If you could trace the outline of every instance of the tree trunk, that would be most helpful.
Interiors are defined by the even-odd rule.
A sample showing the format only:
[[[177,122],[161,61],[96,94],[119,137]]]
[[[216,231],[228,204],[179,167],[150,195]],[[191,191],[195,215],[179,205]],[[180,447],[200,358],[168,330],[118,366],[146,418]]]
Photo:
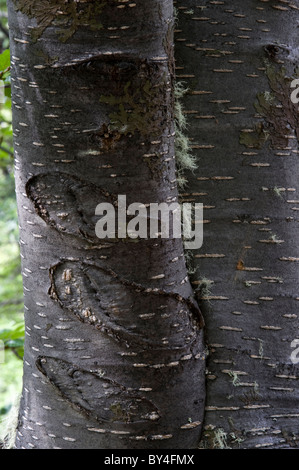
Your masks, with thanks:
[[[204,247],[195,254],[195,266],[199,269],[193,283],[200,291],[202,309],[206,322],[206,334],[210,353],[207,366],[207,396],[204,432],[200,447],[287,448],[298,445],[298,368],[291,356],[294,351],[292,343],[298,336],[298,219],[296,215],[298,210],[298,106],[291,103],[291,80],[298,75],[298,1],[245,0],[238,2],[233,0],[198,2],[194,0],[175,3],[179,13],[176,35],[177,78],[190,87],[184,103],[189,120],[189,134],[194,152],[198,157],[199,169],[189,176],[189,188],[184,197],[197,202],[204,202]]]
[[[62,0],[51,2],[35,0],[8,0],[11,44],[15,170],[19,215],[21,252],[24,281],[26,331],[23,390],[16,443],[16,448],[115,448],[191,448],[198,443],[203,418],[205,365],[200,314],[187,274],[181,239],[130,239],[120,221],[120,238],[101,240],[95,234],[96,221],[95,210],[99,203],[117,204],[117,195],[127,195],[127,203],[177,202],[178,194],[175,178],[173,104],[173,6],[171,0],[134,1],[116,0],[66,2]]]

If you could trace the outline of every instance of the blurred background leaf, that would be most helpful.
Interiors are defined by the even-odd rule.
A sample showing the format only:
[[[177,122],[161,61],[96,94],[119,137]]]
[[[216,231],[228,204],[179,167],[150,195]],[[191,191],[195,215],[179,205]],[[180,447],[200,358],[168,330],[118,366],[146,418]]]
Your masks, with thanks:
[[[0,55],[0,72],[3,73],[10,67],[10,54],[9,49],[5,49]]]

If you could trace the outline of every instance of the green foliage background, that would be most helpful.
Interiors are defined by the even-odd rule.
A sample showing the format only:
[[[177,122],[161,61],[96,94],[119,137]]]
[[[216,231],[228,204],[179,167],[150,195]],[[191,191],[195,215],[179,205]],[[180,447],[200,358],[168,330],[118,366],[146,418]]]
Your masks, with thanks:
[[[0,363],[0,441],[4,437],[8,412],[14,405],[21,390],[23,348],[24,338],[23,307],[23,298],[18,236],[18,227],[15,195],[14,178],[11,106],[9,44],[7,19],[6,0],[0,0],[0,80],[4,81],[5,89],[4,103],[0,103],[0,346],[1,350],[0,358],[2,358],[4,348],[4,363]]]

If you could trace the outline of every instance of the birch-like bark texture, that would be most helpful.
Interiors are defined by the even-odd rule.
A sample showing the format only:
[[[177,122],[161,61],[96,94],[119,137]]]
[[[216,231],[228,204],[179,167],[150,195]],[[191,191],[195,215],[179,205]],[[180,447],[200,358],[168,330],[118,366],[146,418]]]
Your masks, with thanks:
[[[181,239],[129,239],[101,240],[95,237],[95,207],[102,202],[116,203],[118,195],[127,195],[127,203],[174,202],[178,200],[174,154],[173,84],[174,78],[173,43],[173,5],[171,0],[135,0],[76,1],[8,0],[11,44],[15,170],[19,215],[21,252],[24,283],[26,336],[24,366],[24,383],[16,442],[16,448],[118,449],[127,448],[191,448],[199,442],[204,406],[205,359],[202,335],[202,320],[187,274]]]
[[[207,366],[207,397],[202,448],[287,448],[298,447],[298,389],[299,369],[291,360],[293,339],[298,338],[298,263],[299,259],[298,220],[298,124],[299,120],[298,107],[291,102],[291,80],[298,75],[298,29],[299,5],[297,0],[233,0],[213,1],[182,0],[174,3],[180,13],[175,36],[178,80],[183,80],[189,89],[184,102],[189,121],[189,132],[194,154],[198,156],[198,170],[190,176],[186,199],[204,203],[204,245],[194,256],[198,271],[192,282],[201,292],[201,304],[206,323],[206,335],[210,353]]]

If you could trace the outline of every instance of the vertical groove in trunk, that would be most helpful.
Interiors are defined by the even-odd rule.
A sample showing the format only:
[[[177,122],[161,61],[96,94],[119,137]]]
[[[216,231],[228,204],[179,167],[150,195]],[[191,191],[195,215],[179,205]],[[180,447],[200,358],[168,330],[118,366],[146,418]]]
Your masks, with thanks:
[[[95,234],[95,207],[103,201],[117,207],[117,195],[127,195],[127,203],[175,202],[178,198],[175,176],[173,111],[173,52],[172,39],[173,17],[172,0],[127,3],[109,0],[102,2],[80,1],[73,4],[58,2],[47,11],[42,1],[8,1],[11,42],[14,143],[25,304],[26,336],[24,366],[24,383],[16,446],[22,448],[185,448],[194,447],[199,439],[203,417],[205,360],[203,347],[201,315],[193,295],[186,271],[182,239],[157,239],[133,240],[125,236],[111,240],[99,240]]]

